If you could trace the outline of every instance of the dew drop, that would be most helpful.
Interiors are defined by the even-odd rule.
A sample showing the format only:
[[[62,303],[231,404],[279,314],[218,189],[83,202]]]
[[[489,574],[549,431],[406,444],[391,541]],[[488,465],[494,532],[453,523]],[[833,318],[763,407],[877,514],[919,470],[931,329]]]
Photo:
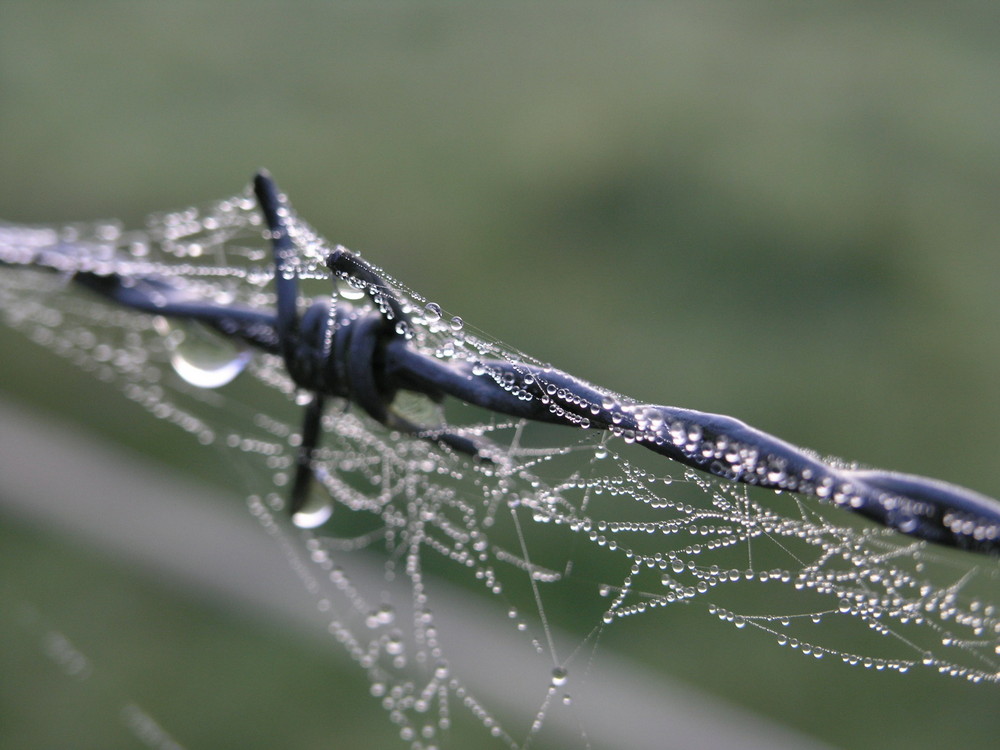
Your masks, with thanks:
[[[308,529],[317,528],[327,522],[332,515],[332,504],[328,504],[324,507],[309,511],[305,510],[300,511],[292,515],[292,521],[298,528]]]
[[[365,289],[349,282],[345,280],[339,280],[337,284],[337,290],[341,298],[352,301],[356,301],[362,299],[365,295]]]
[[[242,372],[252,357],[251,352],[238,346],[202,325],[191,321],[175,321],[160,316],[154,320],[154,328],[164,338],[166,347],[171,352],[171,365],[180,377],[190,384],[202,388],[216,388],[227,384]]]
[[[333,513],[333,504],[329,495],[323,487],[314,482],[305,504],[300,510],[292,515],[292,521],[295,526],[304,529],[312,529],[321,526],[329,520]]]

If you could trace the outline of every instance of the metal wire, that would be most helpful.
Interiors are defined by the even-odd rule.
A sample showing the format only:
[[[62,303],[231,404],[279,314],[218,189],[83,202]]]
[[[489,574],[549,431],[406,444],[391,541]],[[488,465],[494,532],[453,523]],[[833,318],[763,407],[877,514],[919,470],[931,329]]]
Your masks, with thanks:
[[[420,350],[414,343],[412,322],[395,290],[370,264],[340,246],[325,258],[331,273],[362,288],[374,305],[355,306],[342,301],[332,310],[328,298],[315,299],[300,316],[298,309],[298,282],[295,270],[296,239],[289,223],[291,208],[266,171],[255,175],[254,191],[271,239],[277,300],[275,312],[197,297],[169,276],[122,274],[112,263],[99,270],[78,270],[70,261],[74,247],[62,243],[26,248],[0,239],[0,264],[37,266],[69,273],[75,283],[117,304],[159,316],[198,321],[229,337],[282,358],[295,384],[315,395],[306,410],[303,439],[289,505],[293,513],[301,508],[313,478],[311,458],[323,434],[320,425],[326,396],[346,399],[389,428],[423,437],[482,461],[492,461],[497,451],[486,441],[412,423],[390,408],[398,391],[412,391],[439,401],[448,396],[504,415],[570,427],[603,430],[683,464],[727,480],[820,498],[910,536],[981,553],[1000,553],[1000,502],[974,491],[926,477],[881,470],[839,466],[732,417],[670,406],[637,403],[554,368],[543,367],[511,357],[497,359],[469,358],[446,361]]]

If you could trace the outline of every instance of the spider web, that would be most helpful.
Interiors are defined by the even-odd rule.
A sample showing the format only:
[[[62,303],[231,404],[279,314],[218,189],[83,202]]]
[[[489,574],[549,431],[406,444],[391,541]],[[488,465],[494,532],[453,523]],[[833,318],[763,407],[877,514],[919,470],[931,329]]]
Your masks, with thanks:
[[[604,634],[629,622],[693,609],[812,659],[833,659],[849,667],[899,673],[926,670],[979,684],[1000,679],[1000,617],[995,604],[997,561],[941,549],[873,525],[822,502],[708,478],[641,449],[632,435],[506,419],[463,404],[438,405],[422,397],[401,396],[393,407],[434,434],[444,430],[489,443],[490,462],[473,460],[436,443],[389,430],[345,403],[333,403],[323,420],[324,436],[314,461],[317,483],[311,520],[331,519],[317,528],[296,528],[284,510],[301,438],[297,418],[312,396],[298,391],[278,356],[242,351],[196,327],[117,308],[75,289],[69,278],[76,272],[173,279],[196,297],[273,309],[271,255],[253,199],[246,193],[208,206],[152,216],[143,232],[125,232],[115,223],[61,227],[0,227],[0,261],[13,265],[0,273],[0,308],[6,323],[100,379],[117,384],[128,398],[207,445],[222,449],[248,489],[247,509],[279,546],[326,619],[329,634],[368,675],[371,693],[411,748],[443,747],[456,713],[471,715],[500,748],[538,745],[552,712],[570,704],[577,683],[600,678],[589,666]],[[434,593],[439,580],[478,592],[472,601],[505,619],[536,659],[539,669],[516,676],[525,694],[538,696],[531,715],[517,715],[478,696],[467,678],[472,665],[456,663],[436,615]],[[479,332],[387,276],[410,316],[410,344],[442,360],[472,363],[481,375],[489,358],[529,364],[544,378],[544,364]],[[331,248],[305,224],[295,218],[296,271],[308,294],[330,294],[331,280],[323,262]],[[364,286],[343,279],[334,283],[333,304],[364,304]],[[501,384],[513,393],[524,393],[525,370]],[[358,572],[374,559],[382,572],[375,583]],[[622,395],[603,390],[606,400],[629,403]],[[566,397],[549,387],[553,409]],[[16,266],[31,261],[47,270]]]

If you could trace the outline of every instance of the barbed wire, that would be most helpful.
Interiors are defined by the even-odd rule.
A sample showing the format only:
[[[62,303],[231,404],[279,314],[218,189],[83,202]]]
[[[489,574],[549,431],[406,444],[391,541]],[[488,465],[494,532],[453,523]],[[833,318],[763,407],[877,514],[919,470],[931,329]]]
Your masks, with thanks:
[[[729,416],[670,406],[640,403],[551,367],[520,359],[506,351],[501,358],[480,356],[475,349],[455,349],[447,353],[422,351],[416,322],[433,323],[441,311],[434,306],[412,310],[377,269],[341,245],[324,256],[330,274],[353,285],[371,301],[371,306],[317,297],[299,314],[298,251],[313,239],[266,171],[255,175],[254,192],[272,246],[275,311],[211,299],[172,276],[107,254],[106,246],[75,243],[43,231],[14,226],[0,227],[0,264],[42,267],[61,273],[72,282],[122,306],[166,318],[197,321],[247,346],[281,356],[295,385],[314,395],[306,408],[299,459],[289,503],[293,515],[302,510],[314,478],[312,456],[321,441],[325,399],[335,396],[356,404],[379,423],[490,463],[503,455],[482,437],[469,437],[431,425],[416,424],[392,408],[400,391],[418,393],[440,402],[446,395],[506,416],[582,429],[603,430],[685,465],[731,481],[815,497],[916,538],[982,553],[1000,553],[1000,502],[966,488],[930,478],[830,461]]]

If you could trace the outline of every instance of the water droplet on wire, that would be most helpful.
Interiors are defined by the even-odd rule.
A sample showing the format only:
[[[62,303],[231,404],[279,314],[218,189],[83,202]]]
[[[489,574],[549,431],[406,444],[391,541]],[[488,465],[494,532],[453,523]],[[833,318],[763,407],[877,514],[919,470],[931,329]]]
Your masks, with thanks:
[[[157,331],[164,337],[167,348],[171,354],[171,365],[180,377],[192,385],[202,388],[217,388],[229,383],[242,372],[252,357],[252,353],[197,322],[187,321],[177,321],[161,317],[154,322]]]

